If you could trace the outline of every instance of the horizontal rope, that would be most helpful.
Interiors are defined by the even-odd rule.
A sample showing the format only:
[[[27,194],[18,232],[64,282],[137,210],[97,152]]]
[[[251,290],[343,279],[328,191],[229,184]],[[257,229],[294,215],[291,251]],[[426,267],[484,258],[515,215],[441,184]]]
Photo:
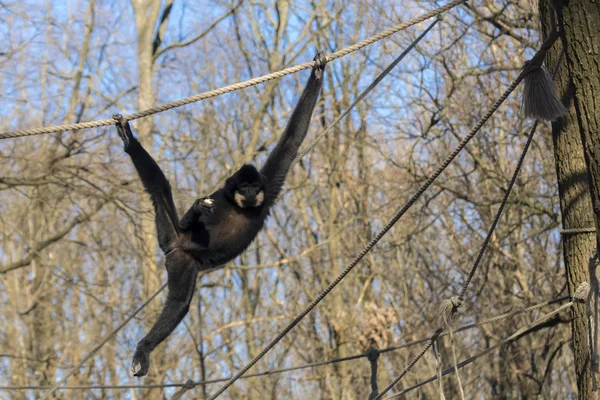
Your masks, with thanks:
[[[84,390],[107,389],[119,390],[136,389],[173,388],[191,387],[224,382],[232,378],[230,377],[213,379],[200,381],[188,381],[184,383],[152,384],[124,385],[81,385],[61,386],[54,390]],[[462,326],[453,331],[455,333],[461,332],[490,324],[493,324],[508,318],[532,311],[570,299],[566,296],[542,302],[528,307],[522,308],[493,317]],[[364,353],[355,355],[316,362],[290,367],[273,369],[245,375],[240,379],[246,379],[283,373],[293,371],[323,366],[345,362],[369,357],[369,352]],[[388,353],[394,351],[414,346],[430,340],[429,338],[425,338],[377,350],[381,354]],[[54,386],[17,385],[13,386],[0,386],[0,390],[14,391],[21,390],[45,390],[52,389]],[[449,332],[445,331],[439,335],[442,337],[450,334]]]
[[[313,67],[314,62],[307,62],[269,74],[196,95],[138,112],[133,114],[125,115],[124,120],[129,121],[145,117],[171,109],[245,88],[269,81]],[[388,29],[358,43],[328,55],[327,60],[332,61],[370,45],[389,36],[442,13],[468,0],[454,0],[439,8]],[[0,140],[4,139],[35,135],[92,128],[116,124],[115,120],[111,118],[102,120],[38,128],[0,133]]]
[[[588,228],[579,228],[561,229],[560,228],[559,233],[563,235],[585,234],[589,234],[596,233],[596,228],[594,227],[590,227]]]

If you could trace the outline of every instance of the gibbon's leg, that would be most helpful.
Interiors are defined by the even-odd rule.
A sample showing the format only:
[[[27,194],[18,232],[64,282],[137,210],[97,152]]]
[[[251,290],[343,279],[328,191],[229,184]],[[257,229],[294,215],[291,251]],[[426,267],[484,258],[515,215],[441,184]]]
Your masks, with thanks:
[[[184,230],[190,229],[195,222],[203,215],[211,215],[214,211],[214,200],[209,197],[205,197],[200,199],[197,199],[187,212],[184,215],[179,222],[179,229]]]
[[[124,143],[124,149],[129,155],[136,169],[146,191],[150,196],[154,207],[156,227],[159,245],[165,254],[171,251],[180,234],[177,223],[178,219],[177,211],[173,201],[171,188],[169,183],[164,174],[156,162],[133,135],[127,121],[123,121],[122,116],[116,114],[114,117],[118,122],[116,126],[119,133]]]
[[[183,251],[175,250],[167,256],[167,262],[166,266],[168,273],[168,293],[166,302],[160,315],[148,334],[138,343],[133,359],[131,368],[135,376],[140,377],[147,374],[149,365],[149,355],[165,338],[169,336],[185,316],[188,312],[190,303],[194,293],[195,286],[198,270],[193,262]],[[136,373],[135,369],[139,363],[140,368]]]

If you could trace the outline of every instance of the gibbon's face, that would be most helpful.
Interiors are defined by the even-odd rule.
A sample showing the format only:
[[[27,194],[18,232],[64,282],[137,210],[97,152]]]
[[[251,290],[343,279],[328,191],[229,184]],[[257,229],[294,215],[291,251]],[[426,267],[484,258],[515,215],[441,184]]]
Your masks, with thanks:
[[[231,179],[232,187],[232,196],[237,206],[241,208],[260,207],[264,201],[264,185],[260,173],[252,165],[244,165]]]
[[[236,203],[240,208],[257,207],[261,206],[264,200],[264,193],[261,182],[254,182],[250,183],[246,182],[241,182],[243,183],[238,184],[237,188],[234,193],[234,199]]]

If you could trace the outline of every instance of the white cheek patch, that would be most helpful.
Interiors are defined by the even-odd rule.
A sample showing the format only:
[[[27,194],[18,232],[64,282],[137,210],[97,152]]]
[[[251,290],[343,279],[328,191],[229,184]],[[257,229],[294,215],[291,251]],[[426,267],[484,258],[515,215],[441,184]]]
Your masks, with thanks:
[[[261,191],[257,194],[256,199],[256,205],[257,207],[261,205],[263,205],[262,204],[264,200],[264,193],[265,192]]]
[[[241,208],[245,208],[245,206],[243,202],[246,200],[246,197],[242,195],[237,191],[236,191],[234,195],[234,199],[237,205]]]

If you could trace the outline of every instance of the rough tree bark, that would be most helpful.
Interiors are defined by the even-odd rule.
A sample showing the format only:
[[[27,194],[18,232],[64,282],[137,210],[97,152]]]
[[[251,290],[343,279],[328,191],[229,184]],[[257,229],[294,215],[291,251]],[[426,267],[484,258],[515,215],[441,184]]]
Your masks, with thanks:
[[[592,204],[596,213],[596,226],[600,218],[600,197],[598,177],[600,170],[600,116],[598,108],[594,104],[600,89],[600,64],[598,60],[600,43],[600,5],[578,0],[564,7],[557,0],[559,27],[564,32],[563,41],[566,52],[566,59],[557,77],[559,89],[570,112],[566,117],[553,123],[553,139],[563,224],[564,229],[591,227],[594,222]],[[594,236],[590,234],[563,235],[563,251],[570,295],[581,282],[588,280],[587,264],[595,252]],[[584,304],[573,307],[573,347],[579,399],[588,399],[592,397],[589,363],[589,347],[587,337],[588,323]],[[540,1],[540,14],[542,21],[542,31],[546,34],[553,28],[554,10],[547,2]],[[561,50],[555,48],[549,55],[548,66],[555,63]],[[590,183],[593,191],[590,197]]]
[[[552,133],[563,228],[568,229],[592,226],[594,221],[586,166],[574,102],[574,87],[564,58],[556,78],[556,84],[565,104],[569,110],[568,116],[552,123]],[[587,335],[588,325],[585,305],[579,304],[572,308],[573,316],[572,325],[573,341],[572,342],[579,395],[579,399],[586,399],[591,397],[591,376],[589,372],[589,349]],[[589,258],[594,252],[594,238],[591,234],[563,235],[563,250],[569,293],[573,294],[579,284],[588,280],[587,266]],[[554,10],[544,2],[540,2],[540,15],[542,22],[542,31],[545,38],[553,28]],[[562,50],[558,45],[548,53],[547,64],[552,69]]]
[[[600,3],[581,0],[575,0],[561,5],[558,10],[560,25],[564,32],[563,38],[567,51],[567,62],[575,90],[574,103],[591,187],[592,203],[595,215],[597,232],[600,227],[600,110],[597,104],[600,91]],[[600,246],[600,236],[597,235],[597,246]]]
[[[172,5],[173,0],[168,0],[164,3],[160,0],[131,0],[135,16],[137,35],[137,67],[139,83],[138,100],[138,109],[143,110],[156,106],[156,99],[154,91],[154,64],[156,52],[162,40]],[[159,288],[163,275],[162,265],[159,265],[156,255],[157,243],[156,233],[151,203],[145,195],[141,206],[147,216],[141,220],[141,241],[140,246],[142,253],[140,261],[142,270],[144,297],[149,297]],[[153,367],[143,383],[159,383],[164,370],[157,370],[157,368],[164,368],[164,347],[162,346],[153,353]],[[155,120],[151,117],[139,119],[137,133],[140,140],[148,149],[152,149],[152,132]],[[149,330],[163,305],[159,302],[151,302],[146,311],[146,325]],[[142,397],[150,396],[153,392],[142,392]]]

